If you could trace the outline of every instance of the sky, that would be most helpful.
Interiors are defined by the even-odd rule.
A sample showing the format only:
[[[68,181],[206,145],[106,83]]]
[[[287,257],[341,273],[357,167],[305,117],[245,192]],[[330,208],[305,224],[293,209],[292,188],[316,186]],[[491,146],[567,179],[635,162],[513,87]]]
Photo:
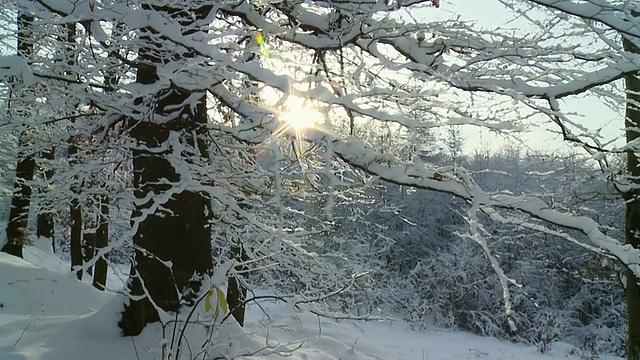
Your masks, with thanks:
[[[509,145],[522,146],[525,151],[527,147],[534,151],[557,152],[574,152],[579,149],[573,144],[563,142],[558,128],[551,123],[547,117],[540,117],[535,119],[536,123],[526,133],[520,134],[524,144],[518,144],[508,138],[474,126],[462,126],[462,133],[465,140],[465,153],[472,154],[478,150],[496,150]],[[444,19],[458,16],[463,20],[475,21],[478,25],[488,29],[496,29],[502,26],[515,27],[526,29],[528,26],[524,20],[514,20],[513,13],[497,0],[441,0],[439,9],[428,9],[418,15],[427,19]],[[614,141],[617,146],[624,145],[623,136],[623,118],[621,113],[617,113],[601,103],[597,97],[588,97],[567,99],[561,102],[562,108],[568,113],[574,114],[568,117],[593,130],[602,129],[600,133],[604,142]],[[624,109],[621,103],[620,112]]]

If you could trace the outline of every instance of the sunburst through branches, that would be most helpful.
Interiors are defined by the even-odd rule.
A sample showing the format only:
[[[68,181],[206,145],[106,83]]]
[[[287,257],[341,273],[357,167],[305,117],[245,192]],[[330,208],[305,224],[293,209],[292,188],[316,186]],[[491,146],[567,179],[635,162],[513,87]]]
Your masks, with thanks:
[[[278,111],[278,118],[281,124],[278,130],[274,135],[275,138],[286,134],[296,136],[293,145],[296,156],[304,172],[305,167],[302,160],[305,150],[305,134],[310,132],[325,131],[322,126],[325,119],[323,114],[316,108],[312,105],[310,100],[298,98],[289,98],[285,103],[282,110]]]

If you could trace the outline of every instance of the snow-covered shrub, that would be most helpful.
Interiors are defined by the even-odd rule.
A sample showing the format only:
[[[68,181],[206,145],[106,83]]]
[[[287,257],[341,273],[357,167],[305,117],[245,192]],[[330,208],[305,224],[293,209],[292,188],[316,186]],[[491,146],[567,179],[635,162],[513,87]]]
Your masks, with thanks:
[[[508,325],[500,282],[480,246],[472,241],[456,236],[468,231],[462,215],[466,206],[441,196],[419,191],[399,192],[387,191],[383,197],[389,204],[396,204],[397,212],[380,222],[388,225],[385,235],[394,240],[386,255],[386,274],[381,278],[394,290],[391,299],[396,309],[417,328],[436,326],[462,329],[476,333],[536,344],[541,351],[546,351],[554,341],[565,341],[581,347],[591,353],[624,353],[625,315],[624,293],[616,277],[616,267],[610,262],[602,267],[604,258],[588,250],[556,237],[512,224],[503,224],[481,216],[490,250],[508,276],[522,286],[510,285],[512,310],[511,319],[519,330],[514,332]],[[624,219],[620,205],[601,179],[587,170],[588,166],[561,158],[537,154],[524,156],[512,150],[499,155],[476,156],[470,164],[477,172],[474,178],[486,190],[509,190],[514,193],[533,193],[546,199],[560,209],[572,202],[580,201],[578,209],[582,215],[597,216],[600,223],[605,225],[608,234],[620,239]],[[563,231],[579,241],[585,240],[575,232],[541,223],[553,231]],[[518,218],[519,214],[506,212],[506,216]]]
[[[621,289],[621,285],[614,280],[608,279],[596,281],[585,279],[582,283],[580,289],[572,298],[568,300],[567,311],[570,315],[567,324],[567,340],[572,343],[578,343],[591,352],[597,354],[616,354],[622,356],[626,353],[626,306],[624,293]]]
[[[537,344],[541,351],[547,350],[552,342],[560,340],[580,346],[594,353],[609,353],[622,354],[624,350],[624,295],[618,284],[610,279],[594,282],[583,278],[583,274],[576,269],[554,269],[554,262],[544,261],[545,254],[539,254],[537,260],[519,260],[513,263],[509,276],[522,283],[522,287],[510,286],[513,312],[511,317],[519,330],[512,332],[508,325],[500,285],[497,277],[478,245],[468,240],[459,239],[453,242],[450,247],[418,263],[406,280],[398,286],[405,286],[406,291],[397,292],[406,308],[405,317],[417,328],[426,328],[432,326],[462,329],[478,334]],[[549,249],[544,242],[539,242],[541,249]],[[520,254],[524,255],[529,251],[522,247]]]
[[[406,281],[407,291],[401,294],[406,297],[408,318],[415,327],[422,328],[433,326],[459,328],[486,335],[496,335],[500,332],[491,319],[491,314],[500,312],[500,305],[498,297],[500,292],[498,280],[496,276],[477,245],[468,241],[457,240],[440,252],[419,262],[410,273]],[[495,304],[493,309],[487,308],[487,304]]]

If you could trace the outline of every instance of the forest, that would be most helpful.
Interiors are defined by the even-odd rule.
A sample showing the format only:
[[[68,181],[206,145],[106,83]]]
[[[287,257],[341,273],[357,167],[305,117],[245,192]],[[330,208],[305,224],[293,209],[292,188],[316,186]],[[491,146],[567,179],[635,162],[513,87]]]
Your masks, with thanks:
[[[88,350],[101,359],[372,359],[617,359],[640,360],[640,103],[640,4],[624,0],[184,0],[3,0],[0,23],[0,339],[0,359],[86,359]],[[462,356],[451,347],[439,351],[434,330],[496,338],[503,344],[479,350],[484,340],[472,339]],[[381,348],[384,340],[415,336],[432,346],[394,351],[391,345]],[[528,347],[509,351],[509,342]]]

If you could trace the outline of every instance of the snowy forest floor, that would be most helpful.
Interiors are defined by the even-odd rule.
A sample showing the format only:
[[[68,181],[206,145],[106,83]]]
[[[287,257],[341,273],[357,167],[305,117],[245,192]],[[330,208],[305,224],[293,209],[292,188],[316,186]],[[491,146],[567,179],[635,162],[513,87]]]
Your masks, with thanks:
[[[114,304],[115,293],[97,291],[89,285],[76,280],[63,263],[51,253],[36,246],[25,250],[27,262],[0,252],[0,360],[71,360],[162,359],[161,350],[162,333],[160,326],[148,326],[141,336],[133,338],[122,338],[117,327],[118,310]],[[401,321],[383,322],[372,321],[366,322],[321,319],[308,312],[295,312],[286,306],[266,302],[248,307],[246,328],[238,330],[242,336],[227,341],[234,346],[249,349],[261,346],[283,344],[297,349],[287,358],[297,360],[348,360],[355,359],[398,360],[416,360],[515,359],[519,360],[582,359],[579,351],[568,345],[557,343],[545,354],[540,354],[535,346],[522,345],[456,331],[433,329],[419,332],[411,330],[408,324]],[[238,359],[282,359],[280,355],[266,355],[244,356]],[[112,281],[109,288],[119,283],[115,274],[110,274]],[[599,357],[608,360],[621,359],[616,357]]]

